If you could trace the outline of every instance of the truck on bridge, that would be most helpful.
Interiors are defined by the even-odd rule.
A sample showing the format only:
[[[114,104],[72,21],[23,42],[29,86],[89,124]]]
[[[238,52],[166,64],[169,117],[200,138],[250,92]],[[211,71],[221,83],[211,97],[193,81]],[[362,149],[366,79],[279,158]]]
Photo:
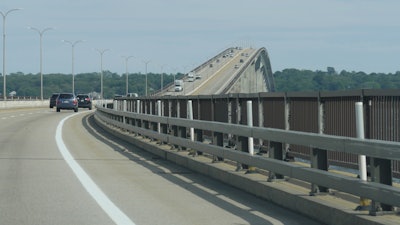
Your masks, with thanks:
[[[183,91],[183,88],[184,84],[183,80],[175,80],[175,92],[179,92]]]

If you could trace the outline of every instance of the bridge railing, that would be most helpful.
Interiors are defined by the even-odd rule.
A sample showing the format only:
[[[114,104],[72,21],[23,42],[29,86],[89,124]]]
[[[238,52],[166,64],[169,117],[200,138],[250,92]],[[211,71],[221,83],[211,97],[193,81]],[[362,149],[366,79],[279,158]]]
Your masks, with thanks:
[[[270,180],[278,179],[286,176],[302,180],[314,184],[311,192],[315,192],[315,186],[319,190],[333,189],[374,200],[374,206],[380,205],[385,211],[390,211],[394,205],[400,207],[400,190],[392,185],[391,162],[400,160],[400,143],[396,142],[380,140],[362,140],[352,137],[339,136],[317,133],[265,127],[252,127],[241,124],[236,124],[232,121],[220,122],[216,121],[202,120],[200,114],[203,110],[195,107],[193,117],[198,119],[185,119],[188,115],[186,104],[190,101],[187,97],[161,99],[137,99],[130,101],[124,100],[114,101],[113,109],[101,108],[97,110],[96,117],[106,122],[122,129],[171,144],[184,149],[189,148],[201,153],[208,153],[220,159],[227,159],[238,162],[245,168],[250,168],[254,167],[269,171]],[[365,155],[371,159],[370,165],[371,181],[362,181],[356,178],[329,172],[326,164],[328,153],[342,153],[358,155]],[[310,154],[311,168],[288,162],[284,155],[284,150],[287,145],[303,146],[312,150]],[[265,146],[269,152],[269,157],[249,154],[248,150],[250,137],[263,143],[259,146]],[[236,148],[232,148],[226,143],[234,139]],[[239,113],[227,106],[230,115]],[[205,143],[204,139],[208,135],[213,144]],[[212,117],[218,121],[218,114],[213,112]],[[206,97],[197,96],[199,101],[206,100]],[[231,102],[231,104],[241,104],[238,102]],[[238,111],[246,111],[240,107]],[[219,108],[213,105],[214,110]],[[247,100],[251,96],[245,96]]]

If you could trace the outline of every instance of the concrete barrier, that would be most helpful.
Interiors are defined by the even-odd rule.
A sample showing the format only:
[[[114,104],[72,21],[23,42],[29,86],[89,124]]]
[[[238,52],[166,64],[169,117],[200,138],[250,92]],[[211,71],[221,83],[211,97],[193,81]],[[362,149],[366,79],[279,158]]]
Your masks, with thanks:
[[[7,100],[9,101],[0,101],[0,109],[9,109],[22,108],[26,108],[45,107],[49,107],[49,100],[42,100],[44,101],[39,100],[23,101],[25,100],[11,101]]]

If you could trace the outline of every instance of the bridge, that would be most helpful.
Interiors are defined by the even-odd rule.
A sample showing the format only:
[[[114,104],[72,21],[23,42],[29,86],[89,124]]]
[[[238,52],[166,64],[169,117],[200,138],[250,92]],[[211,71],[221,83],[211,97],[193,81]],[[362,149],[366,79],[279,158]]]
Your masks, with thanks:
[[[154,96],[131,98],[117,98],[110,104],[100,101],[95,112],[85,111],[75,114],[65,111],[59,113],[43,108],[1,110],[0,117],[2,122],[0,139],[1,181],[0,190],[2,198],[0,202],[0,223],[9,224],[83,224],[255,224],[398,224],[399,218],[400,187],[392,181],[399,177],[400,144],[398,116],[400,93],[395,91],[362,90],[343,92],[289,93],[275,93],[268,55],[265,49],[251,49],[229,48],[192,71],[201,75],[200,79],[189,81],[184,77],[184,91],[178,93],[169,88]],[[355,105],[358,101],[362,103],[365,116],[365,140],[356,137],[356,125]],[[356,178],[358,154],[367,156],[369,177],[366,181]],[[372,201],[366,209],[355,211],[362,199]],[[231,79],[224,78],[224,71],[233,71]],[[224,85],[211,86],[220,80],[225,80]],[[251,88],[258,89],[260,93],[247,93]],[[212,95],[207,91],[212,89],[219,95]],[[253,77],[253,81],[246,81],[245,77]]]
[[[158,92],[154,95],[170,95],[174,96],[181,95],[211,95],[233,93],[273,92],[275,89],[273,75],[268,54],[265,48],[256,49],[250,48],[233,47],[225,50],[189,72],[195,75],[195,79],[190,79],[187,73],[183,80],[184,82],[182,91],[176,92],[173,84],[169,85],[165,89]]]

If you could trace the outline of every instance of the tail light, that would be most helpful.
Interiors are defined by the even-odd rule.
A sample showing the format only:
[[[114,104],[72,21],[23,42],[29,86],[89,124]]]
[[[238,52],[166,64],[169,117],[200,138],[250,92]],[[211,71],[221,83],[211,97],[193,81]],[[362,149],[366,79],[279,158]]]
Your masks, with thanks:
[[[85,98],[86,101],[90,102],[90,98]]]
[[[77,105],[78,103],[77,99],[74,99],[73,102],[74,105]]]

